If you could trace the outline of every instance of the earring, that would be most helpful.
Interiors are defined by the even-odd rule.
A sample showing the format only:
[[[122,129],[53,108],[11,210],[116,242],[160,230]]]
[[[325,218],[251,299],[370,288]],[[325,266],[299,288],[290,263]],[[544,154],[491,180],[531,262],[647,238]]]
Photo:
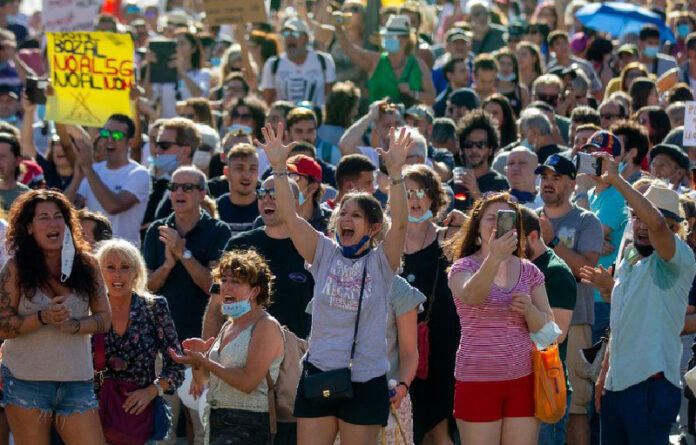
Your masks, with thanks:
[[[481,246],[482,241],[481,240],[481,236],[479,235],[477,235],[475,239],[475,245],[477,246]]]

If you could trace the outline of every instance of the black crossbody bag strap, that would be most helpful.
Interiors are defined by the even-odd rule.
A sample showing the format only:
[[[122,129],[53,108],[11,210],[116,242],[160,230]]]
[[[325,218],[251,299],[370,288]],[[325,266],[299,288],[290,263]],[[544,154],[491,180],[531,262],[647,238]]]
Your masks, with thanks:
[[[353,342],[351,348],[351,353],[350,357],[349,368],[352,369],[352,365],[354,357],[357,344],[357,337],[362,303],[365,283],[366,277],[366,271],[367,259],[366,257],[362,276],[361,287],[356,318],[354,330],[354,335]]]

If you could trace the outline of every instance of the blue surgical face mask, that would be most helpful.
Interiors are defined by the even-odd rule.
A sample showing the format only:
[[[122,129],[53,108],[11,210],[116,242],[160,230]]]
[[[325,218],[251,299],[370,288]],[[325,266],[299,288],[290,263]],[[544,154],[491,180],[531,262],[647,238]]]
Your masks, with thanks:
[[[502,73],[498,72],[497,76],[498,80],[505,82],[512,82],[516,80],[516,74],[513,72],[507,75],[503,75]]]
[[[221,305],[221,309],[224,314],[230,317],[234,320],[239,318],[252,310],[248,300],[243,300],[245,301],[241,301],[230,303],[224,303]]]
[[[298,206],[301,206],[305,203],[307,199],[304,195],[302,191],[299,191],[298,200]]]
[[[235,124],[228,127],[228,131],[232,132],[238,130],[242,130],[245,134],[250,135],[252,134],[252,130],[250,127],[243,125]]]
[[[433,214],[431,210],[429,209],[420,217],[414,217],[410,215],[408,217],[408,222],[417,223],[421,223],[426,221],[432,218]]]
[[[526,137],[525,139],[521,141],[521,145],[528,149],[532,151],[535,151],[535,144],[532,144]]]
[[[349,258],[355,258],[358,252],[370,239],[370,235],[365,235],[357,244],[350,246],[346,246],[342,245],[337,231],[335,235],[336,240],[341,248],[342,253],[344,257]]]
[[[219,58],[211,58],[211,66],[214,67],[219,67],[221,64],[221,59]]]
[[[176,155],[172,154],[160,154],[155,157],[154,161],[154,165],[159,169],[166,173],[171,173],[177,168],[179,163]]]
[[[678,37],[683,38],[687,37],[691,30],[689,25],[687,24],[679,24],[676,29]]]
[[[644,55],[649,58],[655,58],[657,55],[659,51],[659,46],[646,46],[643,51]]]
[[[626,169],[628,163],[624,161],[623,161],[619,163],[618,168],[618,172],[621,173]]]
[[[390,37],[385,37],[383,38],[382,39],[382,45],[385,50],[389,53],[394,53],[398,52],[400,47],[399,40],[398,38]]]

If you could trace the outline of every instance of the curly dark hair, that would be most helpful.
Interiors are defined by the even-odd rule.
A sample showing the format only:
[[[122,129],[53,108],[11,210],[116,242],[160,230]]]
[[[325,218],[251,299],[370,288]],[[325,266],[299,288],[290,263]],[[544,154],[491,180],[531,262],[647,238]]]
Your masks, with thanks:
[[[500,146],[500,136],[498,131],[493,124],[492,117],[481,108],[468,111],[461,119],[458,124],[458,136],[459,146],[463,147],[468,136],[475,130],[482,130],[486,131],[490,152],[488,159],[489,166],[493,163],[494,156]],[[460,148],[460,155],[462,164],[466,164],[464,156],[464,150]]]
[[[453,238],[447,243],[445,247],[453,261],[464,257],[471,256],[480,249],[480,244],[477,246],[477,239],[479,235],[480,224],[485,211],[492,203],[502,202],[507,204],[517,213],[516,228],[518,236],[518,244],[517,249],[512,253],[520,258],[524,258],[525,244],[525,238],[522,226],[522,219],[520,211],[520,207],[517,202],[512,200],[510,193],[498,193],[488,197],[477,200],[468,215],[470,217]]]
[[[439,177],[431,168],[424,164],[408,165],[403,171],[403,178],[417,182],[426,192],[427,197],[432,201],[430,208],[431,212],[438,218],[444,216],[439,214],[446,211],[449,201],[446,191]]]
[[[248,250],[232,250],[223,254],[218,265],[213,271],[212,276],[215,281],[219,283],[224,273],[231,273],[234,277],[239,279],[253,287],[259,287],[260,291],[256,298],[257,304],[264,307],[268,307],[272,303],[271,298],[273,286],[275,278],[266,259],[253,248]]]
[[[42,190],[30,191],[19,196],[11,208],[6,236],[7,249],[14,257],[17,267],[20,292],[28,299],[33,298],[37,288],[49,288],[49,272],[46,262],[41,260],[44,256],[43,252],[36,242],[34,237],[29,233],[28,228],[34,217],[37,205],[43,202],[54,202],[64,217],[66,228],[72,233],[75,249],[75,254],[72,271],[64,285],[80,295],[90,298],[98,294],[100,285],[99,270],[96,260],[91,254],[89,244],[84,240],[77,212],[63,194],[55,190]]]
[[[239,99],[232,104],[229,110],[230,115],[239,107],[243,106],[248,108],[254,122],[253,136],[261,141],[263,138],[261,131],[265,124],[265,120],[268,108],[265,102],[257,96],[250,95]]]

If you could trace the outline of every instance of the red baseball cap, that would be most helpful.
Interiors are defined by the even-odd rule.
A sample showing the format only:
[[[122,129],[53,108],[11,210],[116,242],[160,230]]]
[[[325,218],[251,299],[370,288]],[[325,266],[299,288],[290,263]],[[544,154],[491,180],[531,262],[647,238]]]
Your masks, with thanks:
[[[297,174],[312,177],[316,182],[321,182],[322,178],[322,170],[320,164],[315,160],[305,155],[299,154],[291,157],[286,161],[286,164],[289,172]]]

